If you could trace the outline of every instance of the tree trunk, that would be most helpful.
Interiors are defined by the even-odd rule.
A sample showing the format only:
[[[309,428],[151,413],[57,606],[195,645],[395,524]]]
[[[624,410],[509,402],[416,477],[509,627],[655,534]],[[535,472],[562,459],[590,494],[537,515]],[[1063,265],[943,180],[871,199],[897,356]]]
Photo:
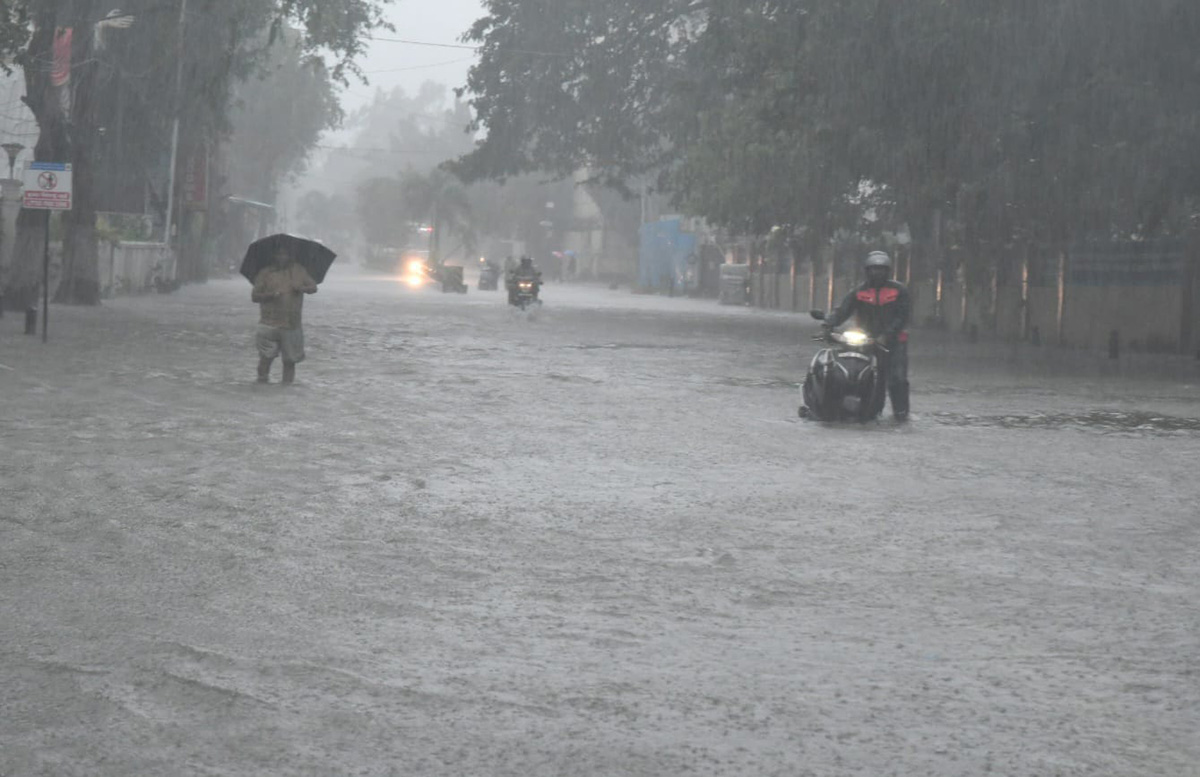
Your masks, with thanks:
[[[204,249],[205,238],[209,229],[206,217],[202,217],[192,210],[187,199],[187,171],[192,169],[196,154],[202,153],[202,141],[190,132],[180,142],[175,174],[174,215],[175,229],[167,228],[168,235],[173,234],[177,260],[176,279],[182,283],[202,283],[208,281],[208,270]],[[277,161],[271,159],[266,164],[259,194],[260,200],[265,203],[276,204],[277,194],[273,171]]]
[[[38,123],[39,136],[33,152],[35,161],[64,161],[68,159],[69,143],[66,121],[58,91],[51,83],[51,68],[45,64],[53,61],[53,42],[60,13],[66,4],[61,1],[48,0],[39,6],[34,18],[34,28],[29,45],[19,58],[26,82],[26,95],[23,99]],[[30,210],[22,210],[18,217],[11,276],[5,296],[5,305],[18,310],[39,303],[42,273],[44,214]]]
[[[65,214],[63,249],[63,274],[56,296],[56,302],[89,305],[99,304],[98,249],[96,237],[95,174],[93,162],[97,134],[95,114],[97,65],[93,57],[93,0],[74,0],[71,17],[74,30],[72,45],[71,81],[70,152],[73,176],[72,210]]]

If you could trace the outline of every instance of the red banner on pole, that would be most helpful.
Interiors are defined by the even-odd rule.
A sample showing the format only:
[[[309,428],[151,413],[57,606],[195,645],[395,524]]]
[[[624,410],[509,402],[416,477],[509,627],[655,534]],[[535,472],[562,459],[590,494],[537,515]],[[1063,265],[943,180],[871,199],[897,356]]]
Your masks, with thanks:
[[[203,145],[192,153],[188,159],[186,168],[183,175],[184,183],[184,200],[186,205],[195,210],[202,210],[206,208],[208,197],[207,187],[208,171],[208,152],[207,145]]]
[[[53,46],[53,66],[51,72],[51,84],[55,87],[62,87],[70,81],[71,69],[73,28],[56,28]]]

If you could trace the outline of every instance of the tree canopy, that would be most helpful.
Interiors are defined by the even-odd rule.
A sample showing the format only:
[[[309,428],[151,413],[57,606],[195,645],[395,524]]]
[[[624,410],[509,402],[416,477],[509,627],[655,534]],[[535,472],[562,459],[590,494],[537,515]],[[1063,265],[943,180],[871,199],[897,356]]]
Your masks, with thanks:
[[[246,127],[255,123],[254,111],[273,111],[276,132],[269,156],[273,161],[261,174],[276,178],[296,168],[306,146],[336,115],[331,86],[359,72],[355,63],[373,29],[387,26],[382,13],[389,0],[191,0],[164,4],[155,0],[130,0],[121,7],[122,26],[114,30],[108,7],[91,0],[11,0],[0,7],[0,53],[25,70],[26,98],[41,131],[34,155],[39,160],[72,161],[75,174],[75,209],[68,215],[64,283],[58,296],[67,301],[94,302],[98,296],[94,228],[98,198],[106,195],[119,201],[123,191],[140,191],[150,184],[160,213],[166,196],[162,164],[172,143],[169,127],[180,118],[180,151],[193,154],[198,146],[216,146],[227,139],[234,125],[234,87],[257,73],[275,79],[276,90],[290,89],[293,102],[284,118],[282,102],[270,107],[271,91],[258,95],[263,100],[238,116]],[[11,298],[27,299],[36,288],[36,219],[23,213]],[[46,63],[53,61],[56,30],[72,29],[68,84],[57,82]]]
[[[1191,43],[1200,31],[1200,5],[1186,0],[1052,0],[1016,3],[928,0],[583,0],[487,0],[487,14],[466,35],[482,52],[465,89],[486,139],[453,166],[465,178],[501,178],[538,169],[562,176],[582,167],[618,184],[649,173],[686,211],[741,232],[761,235],[773,224],[805,225],[825,235],[859,219],[854,202],[865,185],[885,188],[898,216],[926,234],[933,214],[944,212],[959,239],[1000,242],[1026,238],[1055,242],[1087,235],[1140,235],[1176,231],[1188,224],[1200,187],[1200,51]]]

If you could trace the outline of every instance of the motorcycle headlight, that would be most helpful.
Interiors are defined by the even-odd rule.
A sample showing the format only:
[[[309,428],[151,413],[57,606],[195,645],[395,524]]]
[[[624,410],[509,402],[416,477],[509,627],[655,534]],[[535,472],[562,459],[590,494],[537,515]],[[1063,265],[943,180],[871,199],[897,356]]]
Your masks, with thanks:
[[[849,330],[842,333],[842,337],[846,344],[852,346],[861,346],[866,344],[869,340],[868,335],[862,331],[854,330]]]

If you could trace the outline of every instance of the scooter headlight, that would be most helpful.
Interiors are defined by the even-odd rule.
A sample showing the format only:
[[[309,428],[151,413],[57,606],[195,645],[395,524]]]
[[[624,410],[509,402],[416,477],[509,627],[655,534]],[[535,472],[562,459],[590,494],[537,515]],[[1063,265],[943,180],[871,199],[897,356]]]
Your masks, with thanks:
[[[856,347],[866,345],[869,339],[868,335],[862,331],[854,330],[849,330],[842,333],[843,340],[848,345]]]

